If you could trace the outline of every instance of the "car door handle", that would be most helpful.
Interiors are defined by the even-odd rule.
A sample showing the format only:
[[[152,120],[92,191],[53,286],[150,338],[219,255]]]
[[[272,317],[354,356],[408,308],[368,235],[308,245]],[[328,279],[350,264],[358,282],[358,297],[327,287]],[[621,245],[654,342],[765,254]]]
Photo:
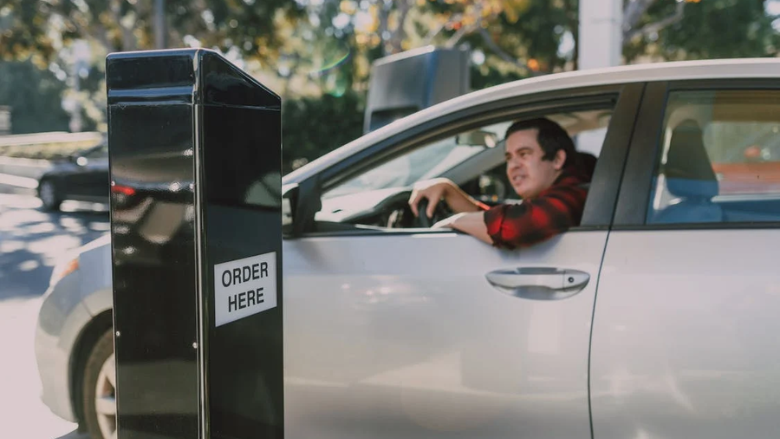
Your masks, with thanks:
[[[578,293],[588,284],[590,277],[588,273],[576,270],[541,267],[521,267],[523,268],[495,270],[486,274],[487,281],[496,289],[511,296],[535,300],[558,300],[570,297]]]

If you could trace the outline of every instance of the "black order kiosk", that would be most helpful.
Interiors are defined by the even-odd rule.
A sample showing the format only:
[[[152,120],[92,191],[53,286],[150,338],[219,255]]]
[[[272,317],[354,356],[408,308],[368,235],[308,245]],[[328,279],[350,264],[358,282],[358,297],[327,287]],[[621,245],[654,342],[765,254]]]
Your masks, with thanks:
[[[283,393],[281,207],[281,98],[213,51],[194,49],[109,54],[106,68],[109,121],[109,150],[111,185],[111,219],[118,437],[122,438],[284,438]]]

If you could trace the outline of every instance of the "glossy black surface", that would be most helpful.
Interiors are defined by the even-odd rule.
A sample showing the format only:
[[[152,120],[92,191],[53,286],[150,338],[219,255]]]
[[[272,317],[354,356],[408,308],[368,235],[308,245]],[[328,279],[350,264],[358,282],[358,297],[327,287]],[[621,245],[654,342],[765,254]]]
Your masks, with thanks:
[[[190,50],[171,50],[167,51],[139,52],[129,52],[113,54],[108,56],[106,73],[108,92],[108,104],[126,104],[132,102],[158,102],[166,100],[178,100],[184,102],[192,103],[194,96],[194,87],[196,83],[195,60],[198,56],[196,51]]]
[[[107,61],[109,108],[109,134],[112,192],[111,198],[115,342],[117,366],[117,406],[120,438],[283,437],[281,251],[281,131],[279,98],[213,52],[198,50],[111,54]],[[277,265],[277,307],[215,328],[214,323],[214,264],[276,251]]]
[[[209,384],[209,398],[211,413],[211,438],[241,438],[248,437],[283,438],[282,300],[281,217],[281,122],[279,110],[207,105],[203,109],[203,155],[206,264],[204,290],[208,298],[213,298],[213,265],[225,262],[276,251],[277,307],[219,327],[210,326],[208,350]],[[209,301],[210,316],[213,320],[213,302]]]

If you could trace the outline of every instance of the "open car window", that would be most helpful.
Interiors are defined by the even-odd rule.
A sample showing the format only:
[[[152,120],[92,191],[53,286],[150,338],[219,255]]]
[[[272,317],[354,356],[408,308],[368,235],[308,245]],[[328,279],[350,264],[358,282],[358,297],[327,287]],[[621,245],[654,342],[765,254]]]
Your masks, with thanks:
[[[315,216],[315,222],[394,229],[417,228],[407,204],[413,185],[419,181],[440,177],[450,178],[473,197],[488,204],[497,204],[505,202],[516,202],[518,198],[507,179],[504,155],[504,134],[514,119],[468,130],[420,145],[375,166],[327,190],[322,197],[322,208]],[[611,118],[611,109],[588,110],[545,115],[565,128],[573,140],[578,151],[598,157],[607,132],[607,127]],[[336,230],[347,230],[339,226]]]
[[[323,194],[323,200],[363,192],[411,186],[416,182],[439,176],[447,170],[467,160],[471,157],[489,148],[495,147],[510,123],[499,123],[476,130],[472,130],[425,145],[401,156],[384,163],[339,185]]]

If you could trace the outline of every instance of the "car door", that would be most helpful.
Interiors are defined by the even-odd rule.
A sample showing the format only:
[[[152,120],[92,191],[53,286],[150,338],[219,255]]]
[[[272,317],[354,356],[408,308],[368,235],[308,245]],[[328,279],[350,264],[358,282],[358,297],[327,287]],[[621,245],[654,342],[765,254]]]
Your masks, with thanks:
[[[591,374],[593,430],[595,439],[617,438],[744,437],[776,437],[780,426],[780,339],[780,276],[776,257],[780,234],[780,193],[772,177],[780,166],[780,159],[770,153],[780,135],[780,89],[775,81],[728,80],[657,83],[648,85],[619,197],[614,226],[606,249],[594,315]]]
[[[81,176],[82,186],[80,190],[85,196],[97,201],[101,200],[108,203],[109,190],[108,157],[108,148],[106,143],[84,155],[86,162],[83,167]]]
[[[88,150],[83,154],[75,158],[72,171],[68,175],[64,175],[62,179],[65,186],[66,197],[80,200],[108,202],[109,183],[108,170],[108,152],[107,145],[102,145]]]
[[[285,240],[285,424],[290,437],[347,438],[553,438],[590,436],[590,425],[587,378],[590,330],[594,299],[619,179],[643,88],[641,84],[594,90],[567,90],[556,96],[538,96],[522,102],[503,102],[490,108],[442,117],[418,129],[412,138],[392,139],[381,149],[430,144],[478,124],[480,119],[496,121],[551,114],[560,116],[607,103],[612,112],[599,157],[581,226],[539,245],[520,251],[499,250],[461,233],[420,229],[384,229],[376,227],[345,227]],[[366,160],[375,158],[383,152],[378,149],[365,153]],[[345,164],[344,172],[360,166],[358,162]],[[581,286],[569,291],[563,286],[568,283]],[[316,183],[325,187],[328,176]]]

